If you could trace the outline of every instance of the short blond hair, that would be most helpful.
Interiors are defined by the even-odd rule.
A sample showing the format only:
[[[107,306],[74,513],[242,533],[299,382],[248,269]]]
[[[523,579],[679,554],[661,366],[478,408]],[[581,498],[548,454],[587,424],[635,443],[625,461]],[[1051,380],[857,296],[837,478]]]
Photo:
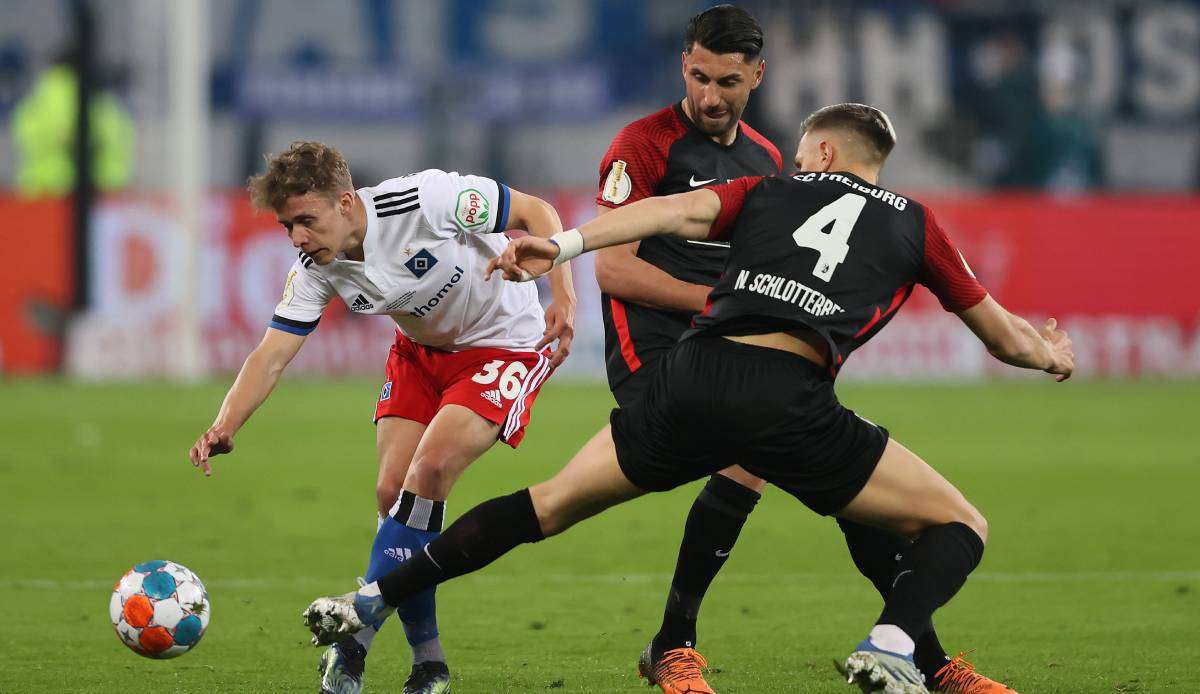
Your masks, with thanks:
[[[294,141],[288,150],[280,154],[266,157],[268,166],[266,172],[250,177],[247,187],[251,195],[252,204],[258,209],[266,211],[278,211],[283,207],[288,198],[312,192],[320,193],[335,197],[342,192],[354,190],[349,168],[343,156],[337,149],[316,141]]]

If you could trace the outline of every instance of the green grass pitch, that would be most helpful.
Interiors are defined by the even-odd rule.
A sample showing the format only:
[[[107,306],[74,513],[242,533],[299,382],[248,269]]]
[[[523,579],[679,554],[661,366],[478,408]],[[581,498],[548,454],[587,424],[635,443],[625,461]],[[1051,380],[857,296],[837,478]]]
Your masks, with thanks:
[[[210,421],[228,383],[186,388],[154,384],[101,386],[20,380],[0,383],[0,491],[4,518],[0,554],[0,692],[314,692],[318,651],[310,646],[299,613],[315,596],[349,590],[363,567],[374,530],[374,432],[369,420],[378,386],[372,382],[286,381],[238,438],[236,454],[216,459],[216,474],[206,480],[186,462],[186,449]],[[1200,476],[1196,415],[1200,389],[1196,383],[1055,383],[1043,380],[976,386],[843,385],[843,401],[883,425],[957,484],[989,518],[992,538],[982,564],[955,601],[936,616],[943,643],[950,649],[971,649],[981,671],[1001,677],[1021,692],[1200,692],[1196,674],[1200,610],[1200,523],[1194,507]],[[505,692],[640,692],[633,662],[657,626],[685,516],[697,484],[620,507],[541,545],[520,548],[485,570],[443,586],[439,593],[441,626],[458,694]],[[769,489],[704,605],[700,647],[715,669],[709,680],[721,694],[851,692],[830,666],[860,640],[879,612],[879,598],[854,570],[833,521],[816,517],[784,493]],[[129,565],[150,558],[169,558],[191,567],[207,584],[213,609],[212,625],[196,651],[173,661],[147,661],[124,649],[110,628],[106,609],[112,584]],[[603,422],[611,401],[606,389],[550,383],[537,404],[529,437],[519,454],[498,446],[468,471],[449,501],[451,519],[479,501],[550,476]],[[390,625],[376,642],[368,667],[367,691],[397,691],[408,669],[408,652],[398,625]]]

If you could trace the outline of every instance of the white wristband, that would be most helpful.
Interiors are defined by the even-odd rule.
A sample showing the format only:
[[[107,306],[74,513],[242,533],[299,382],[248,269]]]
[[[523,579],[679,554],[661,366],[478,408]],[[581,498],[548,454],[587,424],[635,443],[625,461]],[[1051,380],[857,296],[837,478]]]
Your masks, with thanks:
[[[549,240],[559,247],[559,253],[553,262],[553,266],[556,267],[580,255],[584,250],[584,240],[581,233],[576,228],[554,234]]]

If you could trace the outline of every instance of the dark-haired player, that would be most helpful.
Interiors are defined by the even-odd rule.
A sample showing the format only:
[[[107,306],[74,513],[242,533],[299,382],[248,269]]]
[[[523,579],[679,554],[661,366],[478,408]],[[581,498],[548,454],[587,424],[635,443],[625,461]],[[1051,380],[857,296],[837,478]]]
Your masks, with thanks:
[[[600,165],[600,189],[596,200],[600,213],[652,196],[686,192],[700,186],[748,175],[779,174],[782,160],[776,147],[741,119],[752,92],[762,81],[766,64],[762,29],[752,15],[732,5],[719,5],[692,17],[684,33],[682,64],[685,99],[624,127],[614,139]],[[608,378],[616,402],[624,408],[640,399],[653,381],[661,359],[689,327],[693,315],[701,312],[726,263],[728,244],[666,236],[655,236],[597,251],[596,276],[602,292]],[[710,477],[689,511],[660,629],[639,658],[638,671],[669,694],[712,691],[701,672],[706,663],[697,650],[697,619],[703,597],[728,557],[747,518],[759,499],[765,482],[734,464]],[[850,554],[859,569],[885,597],[909,539],[839,518]],[[949,659],[931,626],[918,643],[916,661],[930,682],[946,682],[945,691],[987,693],[977,687],[987,680],[961,658]]]
[[[849,679],[867,691],[907,694],[928,692],[913,658],[915,643],[931,623],[933,612],[952,598],[982,557],[988,523],[954,486],[882,429],[839,404],[833,382],[851,352],[876,335],[897,312],[918,282],[926,286],[980,338],[994,356],[1007,363],[1068,378],[1074,369],[1071,342],[1051,319],[1040,332],[1005,309],[987,294],[927,207],[877,185],[878,174],[896,138],[889,121],[879,110],[856,103],[823,108],[806,120],[796,162],[802,172],[792,176],[749,177],[697,191],[644,200],[548,239],[519,238],[488,266],[503,269],[505,278],[529,280],[583,252],[663,233],[691,239],[731,240],[731,254],[707,308],[663,361],[649,390],[636,404],[612,411],[611,424],[596,435],[552,480],[473,507],[413,559],[357,592],[315,600],[304,614],[317,642],[326,642],[380,619],[413,593],[483,567],[519,544],[539,541],[607,508],[652,491],[663,491],[716,472],[735,454],[748,471],[791,493],[812,510],[888,530],[914,539],[903,558],[878,621],[844,662]]]
[[[739,7],[719,5],[693,16],[685,29],[681,62],[685,94],[682,100],[625,126],[615,137],[599,165],[600,187],[596,200],[600,214],[641,199],[690,191],[705,185],[750,175],[772,175],[781,172],[782,158],[775,146],[741,119],[753,90],[761,84],[767,62],[762,58],[763,32],[754,17]],[[608,381],[617,404],[624,408],[641,399],[657,371],[660,360],[679,340],[717,282],[728,255],[727,243],[662,236],[656,236],[600,250],[595,259],[596,278],[601,289]],[[703,594],[728,556],[744,522],[758,500],[764,483],[735,465],[712,477],[690,510],[661,629],[639,658],[638,673],[668,692],[711,692],[701,673],[705,661],[696,650],[696,619]]]

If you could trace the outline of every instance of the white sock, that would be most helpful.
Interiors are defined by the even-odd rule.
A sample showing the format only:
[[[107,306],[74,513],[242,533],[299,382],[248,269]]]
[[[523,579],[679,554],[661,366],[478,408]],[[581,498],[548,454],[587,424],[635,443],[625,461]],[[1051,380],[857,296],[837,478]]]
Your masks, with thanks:
[[[871,631],[868,638],[872,644],[885,651],[911,656],[915,649],[915,644],[912,638],[897,626],[888,624],[881,624],[875,626]]]

